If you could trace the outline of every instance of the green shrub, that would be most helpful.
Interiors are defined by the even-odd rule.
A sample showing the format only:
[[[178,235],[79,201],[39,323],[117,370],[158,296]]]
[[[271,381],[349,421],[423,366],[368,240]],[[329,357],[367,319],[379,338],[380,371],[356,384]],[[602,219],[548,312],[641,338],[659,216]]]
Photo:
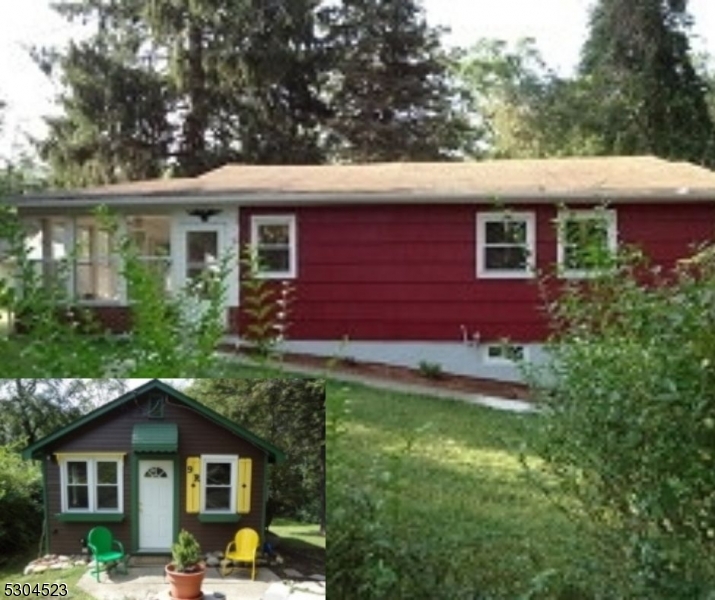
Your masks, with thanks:
[[[22,460],[16,448],[7,446],[0,446],[0,565],[7,558],[22,553],[38,540],[41,532],[43,515],[42,511],[41,482],[39,468]]]
[[[177,572],[185,573],[194,570],[200,561],[202,557],[200,545],[194,536],[186,530],[182,529],[179,534],[177,542],[172,545],[172,563],[175,567]]]
[[[529,373],[543,411],[541,433],[532,449],[544,461],[531,467],[543,474],[542,483],[555,498],[575,498],[578,504],[566,507],[589,520],[588,532],[602,564],[593,567],[604,574],[597,597],[639,598],[651,600],[709,598],[715,589],[715,321],[715,268],[709,262],[663,275],[634,252],[621,257],[608,273],[592,280],[570,284],[549,307],[555,332],[548,348],[553,359],[546,370]]]
[[[418,372],[423,376],[429,379],[439,379],[443,377],[444,373],[441,364],[427,361],[424,360],[419,362],[418,368]]]

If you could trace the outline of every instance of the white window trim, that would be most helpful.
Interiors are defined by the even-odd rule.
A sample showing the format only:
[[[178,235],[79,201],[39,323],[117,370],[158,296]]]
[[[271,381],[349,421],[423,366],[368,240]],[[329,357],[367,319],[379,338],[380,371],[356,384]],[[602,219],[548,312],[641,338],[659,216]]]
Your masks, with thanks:
[[[476,237],[477,271],[477,277],[483,279],[530,279],[535,277],[536,255],[536,220],[534,212],[477,212]],[[503,222],[508,220],[526,222],[526,244],[528,253],[526,269],[521,271],[500,269],[501,270],[487,269],[485,260],[486,240],[486,224],[492,222]]]
[[[123,270],[123,262],[119,254],[112,251],[117,237],[121,238],[126,232],[126,226],[124,218],[117,218],[117,230],[114,236],[110,236],[110,254],[104,258],[117,279],[117,289],[118,297],[114,299],[84,299],[79,297],[77,293],[77,270],[80,265],[87,265],[98,264],[98,256],[92,255],[87,259],[82,259],[73,255],[71,268],[70,295],[78,305],[92,307],[112,307],[123,306],[127,304],[127,298],[126,281],[122,274]],[[92,215],[81,215],[69,219],[71,231],[71,243],[70,247],[74,252],[77,243],[79,227],[78,220],[89,218],[93,219],[92,223],[93,237],[97,235],[97,231],[101,230],[99,219]]]
[[[200,512],[212,514],[231,514],[236,513],[237,509],[236,503],[237,499],[238,473],[238,463],[239,459],[238,455],[201,455],[201,475]],[[231,478],[230,509],[206,509],[206,502],[207,467],[208,462],[227,462],[231,464]]]
[[[288,225],[289,229],[289,269],[286,271],[263,271],[257,274],[257,277],[264,279],[294,279],[297,275],[297,240],[296,219],[295,215],[253,215],[251,218],[251,246],[255,252],[258,248],[258,228],[262,225]]]
[[[557,264],[560,277],[567,279],[586,279],[596,277],[604,273],[600,270],[566,269],[564,263],[565,259],[564,226],[565,221],[580,220],[605,219],[607,226],[607,242],[609,251],[614,255],[617,249],[617,215],[615,210],[609,209],[568,209],[559,211],[557,219]]]
[[[123,502],[124,498],[124,462],[122,456],[112,455],[108,456],[99,454],[74,455],[70,454],[58,455],[58,462],[60,469],[61,501],[62,513],[85,514],[120,514],[124,512]],[[118,507],[114,509],[97,509],[96,485],[96,462],[115,462],[117,466],[118,488]],[[67,494],[68,477],[67,468],[68,462],[88,462],[88,493],[89,507],[85,509],[70,509]]]
[[[502,355],[500,356],[491,356],[489,352],[490,348],[517,347],[522,348],[523,362],[529,362],[529,347],[523,344],[503,343],[497,344],[493,343],[483,345],[483,359],[485,364],[503,366],[514,366],[519,364],[515,361]]]

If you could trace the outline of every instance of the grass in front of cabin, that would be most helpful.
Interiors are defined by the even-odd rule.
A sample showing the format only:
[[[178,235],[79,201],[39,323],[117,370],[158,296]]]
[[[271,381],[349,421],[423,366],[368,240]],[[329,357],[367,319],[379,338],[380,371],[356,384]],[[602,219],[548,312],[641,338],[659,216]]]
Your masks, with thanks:
[[[325,536],[319,534],[319,525],[315,523],[308,524],[288,519],[277,518],[272,521],[270,531],[281,538],[282,543],[297,547],[304,547],[309,546],[326,549]]]
[[[7,597],[35,598],[39,599],[43,597],[42,593],[25,595],[21,587],[18,594],[15,586],[5,587],[9,584],[29,585],[31,589],[38,585],[41,591],[43,584],[66,584],[68,594],[64,596],[58,595],[63,593],[63,588],[57,588],[58,596],[71,600],[94,600],[94,597],[81,590],[77,584],[79,580],[87,570],[87,566],[78,566],[70,569],[50,570],[40,574],[23,575],[24,567],[37,556],[28,553],[27,555],[16,557],[0,566],[0,595]]]
[[[328,518],[331,538],[347,528],[358,532],[355,538],[364,540],[366,561],[381,562],[384,555],[392,557],[412,552],[409,541],[431,536],[452,540],[439,555],[449,564],[451,554],[468,558],[459,561],[460,578],[467,581],[465,597],[520,598],[559,573],[574,573],[588,553],[579,540],[577,525],[539,492],[529,480],[518,458],[524,443],[533,435],[538,414],[519,415],[473,406],[460,402],[387,392],[357,385],[330,382],[328,397],[329,428],[328,471],[339,479],[331,482],[328,494]],[[366,500],[356,498],[360,488],[371,490],[373,508],[364,511],[376,519],[393,519],[401,525],[386,539],[368,523],[350,523]],[[330,553],[328,570],[350,568]],[[388,564],[364,580],[391,577]],[[470,580],[483,595],[467,595]],[[383,544],[397,548],[381,554],[376,548]],[[409,563],[397,566],[397,575],[410,567]],[[544,593],[530,597],[539,599],[552,597]],[[335,426],[343,433],[330,433]]]

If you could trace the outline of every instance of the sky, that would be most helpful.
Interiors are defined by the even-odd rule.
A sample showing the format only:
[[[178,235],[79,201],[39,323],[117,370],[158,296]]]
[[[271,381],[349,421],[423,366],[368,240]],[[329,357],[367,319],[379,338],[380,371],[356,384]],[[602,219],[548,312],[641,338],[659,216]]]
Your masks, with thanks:
[[[586,36],[589,8],[594,0],[457,0],[422,0],[430,24],[449,27],[452,32],[445,37],[447,44],[466,46],[483,37],[499,38],[514,41],[524,37],[533,37],[548,65],[563,75],[571,74],[577,62],[580,48]],[[0,97],[9,104],[4,130],[0,138],[0,157],[7,157],[23,146],[26,132],[40,137],[44,131],[42,116],[58,112],[52,101],[59,91],[37,68],[28,55],[28,49],[34,46],[62,45],[79,32],[79,27],[70,25],[50,9],[50,0],[4,0],[0,15]],[[694,19],[694,49],[715,55],[715,0],[690,0],[689,7]]]

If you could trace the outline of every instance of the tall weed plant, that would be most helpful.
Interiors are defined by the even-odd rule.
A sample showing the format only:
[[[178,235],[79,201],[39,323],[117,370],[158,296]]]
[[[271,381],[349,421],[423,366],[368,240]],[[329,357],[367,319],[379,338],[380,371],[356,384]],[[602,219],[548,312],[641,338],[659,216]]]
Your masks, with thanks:
[[[542,409],[541,432],[531,449],[542,461],[528,465],[552,497],[577,499],[566,507],[581,522],[585,517],[594,552],[593,572],[602,574],[592,597],[652,600],[695,600],[715,597],[715,345],[715,261],[706,255],[667,273],[651,266],[639,252],[626,251],[596,278],[570,283],[553,295],[548,305],[554,332],[548,346],[552,359],[547,368],[527,373]]]
[[[243,277],[241,282],[243,310],[246,321],[244,337],[261,362],[280,358],[282,342],[286,339],[290,323],[289,317],[294,293],[292,285],[286,280],[277,281],[264,278],[260,275],[264,269],[256,248],[249,245],[243,250],[241,261]]]

